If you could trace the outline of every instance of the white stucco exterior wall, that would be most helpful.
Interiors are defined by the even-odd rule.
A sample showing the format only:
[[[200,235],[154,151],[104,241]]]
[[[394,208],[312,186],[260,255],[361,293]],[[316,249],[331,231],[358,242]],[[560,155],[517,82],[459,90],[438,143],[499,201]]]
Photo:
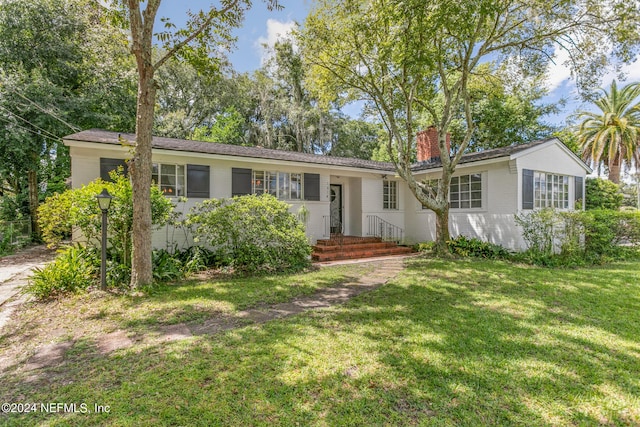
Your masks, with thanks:
[[[209,165],[210,169],[210,195],[214,198],[231,198],[232,168],[248,168],[256,170],[297,173],[314,173],[320,175],[320,201],[286,201],[291,204],[290,212],[295,213],[304,204],[310,213],[306,228],[310,242],[329,237],[326,219],[330,214],[330,184],[342,184],[344,233],[363,236],[369,233],[369,216],[373,215],[404,229],[404,243],[412,243],[435,240],[435,214],[422,207],[404,182],[392,172],[287,161],[162,150],[153,150],[153,161],[161,163]],[[482,177],[482,208],[450,209],[450,230],[452,237],[463,235],[499,244],[512,249],[524,249],[521,231],[515,224],[514,215],[522,211],[522,171],[525,169],[584,178],[589,171],[585,165],[558,141],[551,141],[519,152],[514,155],[459,165],[454,176],[479,173]],[[73,187],[78,188],[100,176],[100,158],[125,159],[129,157],[128,149],[117,145],[83,142],[70,142]],[[153,245],[159,249],[173,246],[184,247],[190,244],[183,231],[165,227],[153,234]],[[383,179],[397,182],[398,209],[383,209]],[[185,213],[203,199],[191,198],[185,203],[177,204],[177,210]],[[439,179],[440,171],[436,169],[416,174],[418,179]],[[575,197],[575,180],[569,179],[569,199],[571,204]]]
[[[495,243],[514,250],[522,250],[526,248],[526,244],[522,238],[521,231],[515,221],[515,215],[522,212],[522,170],[527,169],[569,176],[569,193],[570,209],[575,198],[575,176],[585,178],[588,172],[587,167],[557,140],[497,161],[493,160],[482,164],[460,164],[453,176],[477,173],[482,173],[482,208],[470,209],[450,209],[449,227],[452,238],[461,235]],[[427,209],[423,209],[413,195],[415,209],[408,209],[405,218],[407,242],[412,243],[435,240],[435,214]],[[418,178],[439,179],[440,170],[417,175]]]
[[[453,177],[472,174],[481,174],[482,180],[482,208],[454,208],[450,209],[449,227],[452,238],[461,235],[488,241],[515,249],[519,242],[519,233],[513,221],[513,213],[516,207],[517,199],[517,181],[507,159],[482,165],[459,165]],[[435,214],[428,209],[424,209],[413,195],[413,210],[407,216],[407,243],[436,240]],[[439,171],[418,175],[418,179],[438,179],[440,175]]]

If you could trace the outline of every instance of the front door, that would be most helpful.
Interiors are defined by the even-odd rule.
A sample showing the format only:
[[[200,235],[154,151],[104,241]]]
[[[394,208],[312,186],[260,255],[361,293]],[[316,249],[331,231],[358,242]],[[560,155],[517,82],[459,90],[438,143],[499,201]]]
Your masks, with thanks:
[[[330,184],[330,233],[343,233],[342,208],[342,185],[336,184]]]

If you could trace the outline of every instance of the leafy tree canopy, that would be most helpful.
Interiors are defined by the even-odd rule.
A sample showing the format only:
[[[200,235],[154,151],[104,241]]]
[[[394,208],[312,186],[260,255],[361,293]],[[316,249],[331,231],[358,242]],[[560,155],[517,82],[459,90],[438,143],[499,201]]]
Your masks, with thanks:
[[[598,178],[588,178],[585,183],[586,191],[586,195],[585,206],[587,210],[598,209],[619,210],[622,205],[623,199],[623,195],[620,190],[620,187],[611,181]]]
[[[112,27],[104,14],[105,10],[97,0],[37,0],[30,2],[11,0],[0,3],[0,121],[4,125],[0,129],[0,182],[2,189],[4,208],[2,212],[7,220],[26,215],[31,215],[34,230],[38,230],[36,214],[39,201],[46,195],[62,189],[70,173],[68,150],[61,143],[62,136],[84,128],[97,127],[122,131],[132,131],[135,114],[135,85],[125,34]]]
[[[472,142],[475,132],[474,109],[478,107],[473,95],[472,80],[483,64],[491,60],[498,66],[509,65],[523,78],[542,76],[555,49],[566,49],[571,53],[573,71],[579,87],[585,91],[607,70],[602,65],[612,59],[629,62],[635,58],[640,38],[639,29],[628,22],[637,22],[640,11],[637,1],[566,1],[551,3],[544,1],[483,0],[472,2],[433,1],[427,4],[420,0],[319,0],[306,21],[301,36],[303,52],[310,53],[305,58],[310,67],[312,88],[324,102],[358,99],[372,103],[388,133],[387,149],[398,173],[418,200],[436,213],[437,251],[448,252],[446,242],[449,238],[448,211],[448,192],[451,176],[462,155]],[[450,157],[441,155],[442,173],[434,192],[426,182],[417,181],[411,171],[416,132],[423,117],[436,126],[440,152],[447,152],[446,135],[461,112],[464,119],[464,133]]]

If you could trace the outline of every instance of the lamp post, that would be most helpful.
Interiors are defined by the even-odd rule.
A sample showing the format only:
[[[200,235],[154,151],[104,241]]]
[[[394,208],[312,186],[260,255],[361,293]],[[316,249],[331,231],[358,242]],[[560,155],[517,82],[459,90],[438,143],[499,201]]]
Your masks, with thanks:
[[[105,187],[100,194],[96,195],[99,207],[102,212],[102,225],[101,229],[102,233],[101,250],[101,289],[106,291],[106,259],[107,237],[107,213],[111,203],[112,197],[109,193]]]

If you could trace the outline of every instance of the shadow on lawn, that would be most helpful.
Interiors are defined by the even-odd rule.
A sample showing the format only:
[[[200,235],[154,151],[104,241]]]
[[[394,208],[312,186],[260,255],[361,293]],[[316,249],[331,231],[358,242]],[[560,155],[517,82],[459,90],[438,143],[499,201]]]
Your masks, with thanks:
[[[316,424],[339,425],[419,424],[478,425],[638,424],[640,417],[637,398],[640,386],[635,374],[640,370],[640,346],[637,340],[640,318],[637,297],[624,298],[629,289],[607,284],[606,271],[588,270],[590,277],[572,277],[571,273],[510,265],[412,260],[403,276],[376,291],[361,295],[345,306],[231,331],[223,335],[195,337],[162,345],[118,351],[107,357],[96,355],[95,342],[85,341],[66,357],[64,365],[39,371],[29,379],[25,373],[3,379],[0,400],[82,402],[110,405],[110,414],[37,414],[0,416],[0,425],[47,420],[53,425],[275,425]],[[637,278],[637,272],[621,269],[622,281]],[[599,297],[599,305],[589,307],[592,298]],[[624,323],[614,318],[619,315],[627,316]]]
[[[349,282],[358,281],[357,277],[345,274],[337,274],[331,278],[311,280],[307,278],[298,282],[289,275],[283,276],[268,276],[248,279],[240,278],[226,278],[215,280],[216,286],[207,285],[212,280],[190,280],[175,284],[167,284],[149,295],[137,297],[127,297],[124,307],[126,312],[135,313],[135,317],[119,321],[122,328],[135,328],[176,324],[186,322],[197,322],[226,313],[262,305],[288,301],[293,298],[311,294],[319,289],[326,288]]]

